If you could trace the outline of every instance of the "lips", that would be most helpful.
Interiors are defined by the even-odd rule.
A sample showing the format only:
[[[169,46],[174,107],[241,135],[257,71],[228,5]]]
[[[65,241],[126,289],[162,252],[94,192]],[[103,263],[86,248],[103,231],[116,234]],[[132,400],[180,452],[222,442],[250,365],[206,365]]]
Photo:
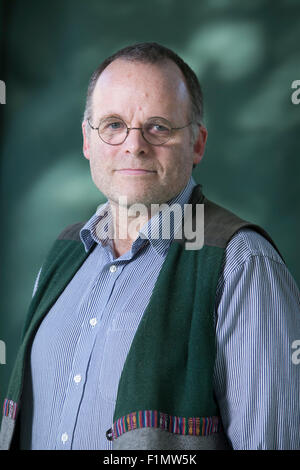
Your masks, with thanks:
[[[156,171],[144,169],[138,168],[123,168],[125,169],[121,169],[115,170],[121,173],[126,174],[139,175],[156,173]]]

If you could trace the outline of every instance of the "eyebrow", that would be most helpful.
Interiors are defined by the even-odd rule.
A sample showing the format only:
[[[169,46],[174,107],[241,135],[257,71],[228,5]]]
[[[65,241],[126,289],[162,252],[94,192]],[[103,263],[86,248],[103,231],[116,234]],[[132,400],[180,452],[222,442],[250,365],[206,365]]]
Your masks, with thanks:
[[[117,118],[123,120],[127,125],[127,122],[125,118],[118,114],[114,113],[108,113],[98,118],[98,122],[108,118]],[[162,116],[150,116],[143,122],[146,122],[151,119],[162,119],[170,123],[171,125],[171,121],[168,119]]]
[[[120,115],[115,113],[108,113],[103,116],[99,117],[98,120],[100,121],[104,119],[112,117],[115,118],[119,118],[123,120],[125,122],[124,118]]]

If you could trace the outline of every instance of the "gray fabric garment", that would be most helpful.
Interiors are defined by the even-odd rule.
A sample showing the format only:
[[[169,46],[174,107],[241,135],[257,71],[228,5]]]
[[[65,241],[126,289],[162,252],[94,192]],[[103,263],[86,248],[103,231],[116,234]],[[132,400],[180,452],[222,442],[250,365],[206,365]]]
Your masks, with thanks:
[[[2,420],[0,436],[0,450],[7,450],[9,449],[14,430],[15,424],[15,420],[9,417],[5,416],[3,416]]]
[[[148,428],[140,428],[126,432],[113,441],[113,450],[231,450],[231,448],[224,434],[225,433],[216,433],[206,436],[195,436],[174,434],[162,429],[146,427]]]

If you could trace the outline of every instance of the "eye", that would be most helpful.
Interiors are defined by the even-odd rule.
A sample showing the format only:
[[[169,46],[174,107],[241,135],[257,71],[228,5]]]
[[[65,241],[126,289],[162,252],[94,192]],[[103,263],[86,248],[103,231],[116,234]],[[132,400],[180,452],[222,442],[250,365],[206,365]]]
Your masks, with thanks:
[[[107,127],[113,130],[116,130],[124,127],[124,124],[123,123],[119,121],[114,121],[116,122],[112,122],[108,124],[107,123]]]
[[[154,130],[158,132],[163,132],[168,131],[168,128],[160,124],[154,124],[153,127]]]
[[[166,134],[170,132],[170,128],[166,125],[160,122],[150,122],[146,124],[146,131],[152,134]]]
[[[115,132],[122,131],[126,128],[125,124],[122,120],[117,118],[111,117],[112,118],[105,119],[101,121],[99,126],[100,132],[104,133],[111,132],[109,133]]]

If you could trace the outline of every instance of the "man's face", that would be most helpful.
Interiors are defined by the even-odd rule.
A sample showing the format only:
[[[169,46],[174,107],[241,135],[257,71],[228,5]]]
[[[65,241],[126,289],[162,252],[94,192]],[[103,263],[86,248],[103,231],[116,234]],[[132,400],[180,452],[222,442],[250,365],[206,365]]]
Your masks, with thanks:
[[[153,146],[145,141],[139,130],[131,130],[124,143],[114,146],[105,143],[100,139],[97,130],[87,129],[89,123],[83,122],[84,147],[84,156],[90,160],[91,173],[94,183],[110,202],[118,204],[119,196],[126,196],[128,204],[141,203],[149,207],[151,203],[159,204],[167,201],[174,197],[185,187],[191,174],[193,163],[197,164],[201,160],[204,150],[206,138],[206,128],[200,127],[198,140],[192,146],[190,126],[174,132],[170,140],[163,145]],[[158,65],[140,63],[117,59],[110,64],[100,75],[93,93],[93,115],[89,118],[93,127],[98,127],[100,120],[110,115],[121,117],[128,127],[140,127],[151,117],[162,117],[171,122],[173,128],[185,126],[190,120],[190,98],[181,71],[171,60]]]

